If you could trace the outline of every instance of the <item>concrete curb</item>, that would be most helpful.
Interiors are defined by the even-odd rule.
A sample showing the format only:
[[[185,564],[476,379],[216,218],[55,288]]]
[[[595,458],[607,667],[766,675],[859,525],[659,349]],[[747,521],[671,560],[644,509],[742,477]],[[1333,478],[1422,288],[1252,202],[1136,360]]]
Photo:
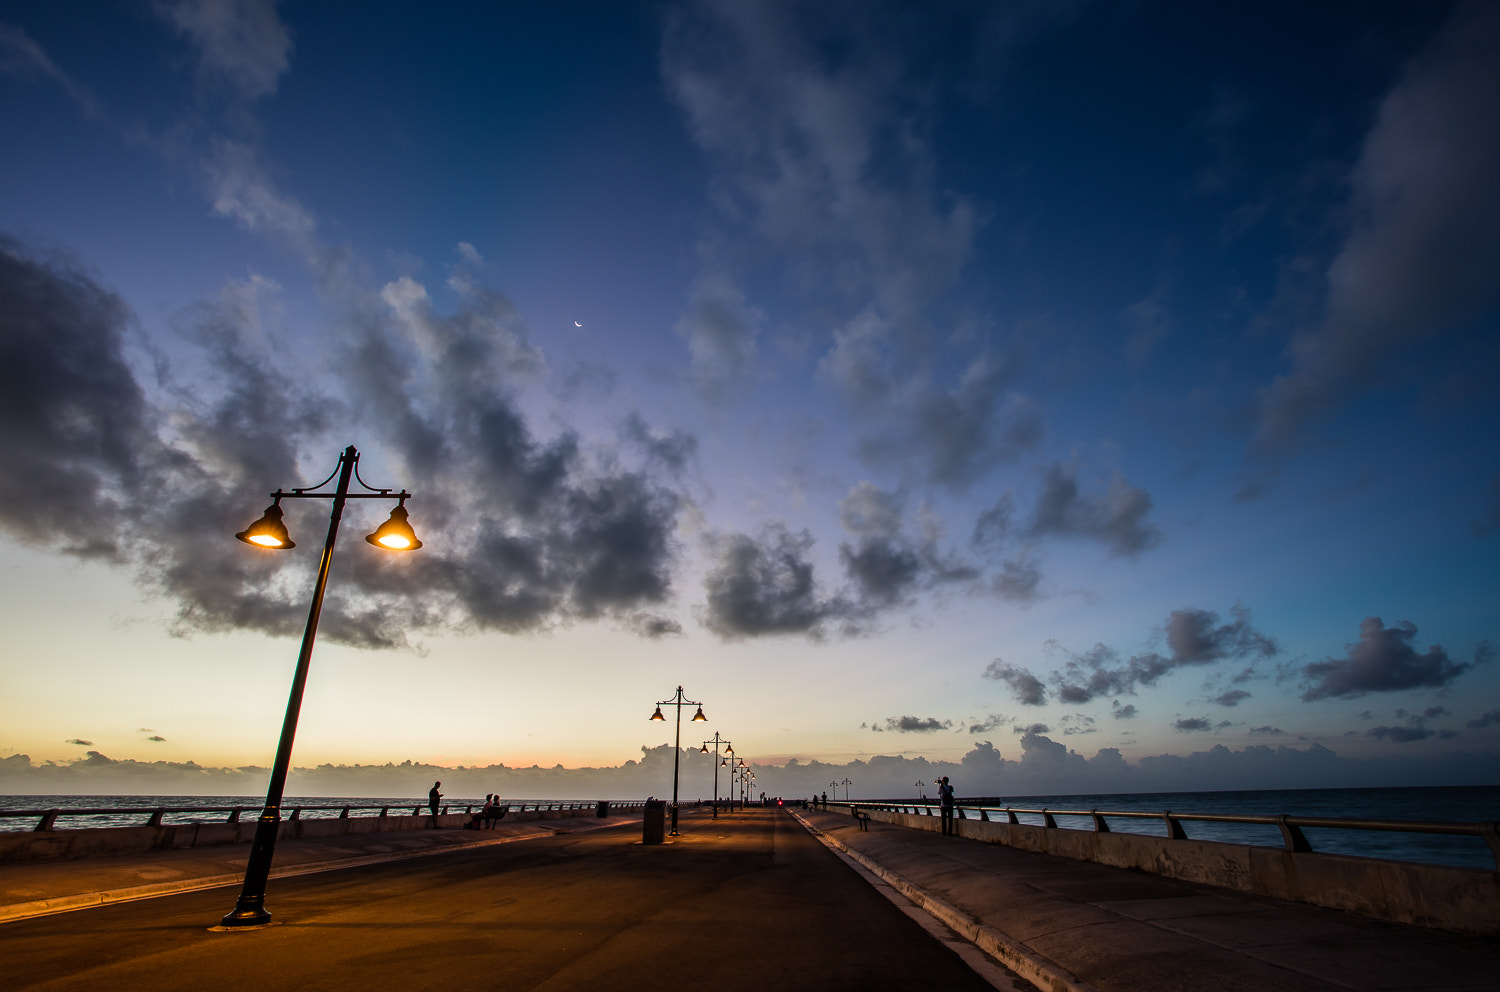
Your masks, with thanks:
[[[243,873],[237,872],[72,895],[0,906],[0,923],[22,920],[100,906],[235,885],[243,882]],[[629,825],[625,823],[543,828],[548,832],[493,838],[415,851],[390,852],[273,868],[271,878],[283,878],[441,854],[540,838]]]
[[[791,811],[794,818],[824,844],[839,851],[864,867],[921,908],[941,921],[970,942],[1045,992],[1099,992],[1095,987],[1079,979],[1064,968],[1039,954],[995,928],[982,923],[906,878],[880,864],[812,824],[795,811]]]

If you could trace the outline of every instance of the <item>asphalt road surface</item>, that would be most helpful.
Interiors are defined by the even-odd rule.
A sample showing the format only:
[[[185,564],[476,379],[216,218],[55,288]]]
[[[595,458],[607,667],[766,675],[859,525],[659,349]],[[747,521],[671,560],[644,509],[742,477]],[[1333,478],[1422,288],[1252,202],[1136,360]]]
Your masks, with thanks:
[[[796,988],[827,990],[933,989],[954,992],[995,988],[780,810],[740,812],[715,821],[698,814],[683,817],[680,836],[661,846],[642,846],[639,828],[609,829],[271,881],[266,902],[277,923],[254,931],[214,932],[209,929],[233,906],[236,889],[210,890],[0,924],[0,985],[9,990],[210,990],[242,985],[262,990],[616,990]]]

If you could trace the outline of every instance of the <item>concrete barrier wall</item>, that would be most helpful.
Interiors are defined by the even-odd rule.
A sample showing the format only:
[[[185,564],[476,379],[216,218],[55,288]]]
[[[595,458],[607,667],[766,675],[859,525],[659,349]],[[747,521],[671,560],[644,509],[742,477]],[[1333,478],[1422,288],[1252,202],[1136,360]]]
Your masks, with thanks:
[[[1167,877],[1343,910],[1381,919],[1463,933],[1500,936],[1500,872],[1310,852],[1297,853],[1260,846],[1061,828],[970,819],[954,820],[959,836],[1041,853],[1152,873]],[[871,819],[911,828],[940,832],[940,817],[869,809]]]
[[[154,826],[94,828],[0,833],[0,864],[63,860],[99,856],[131,854],[229,844],[250,844],[258,825],[254,816],[237,823],[201,823]],[[433,826],[433,816],[391,815],[379,817],[283,819],[277,836],[281,840],[428,829]],[[501,823],[564,819],[568,817],[594,817],[591,811],[509,811]],[[469,813],[450,813],[437,816],[437,825],[443,828],[462,828],[471,818]]]

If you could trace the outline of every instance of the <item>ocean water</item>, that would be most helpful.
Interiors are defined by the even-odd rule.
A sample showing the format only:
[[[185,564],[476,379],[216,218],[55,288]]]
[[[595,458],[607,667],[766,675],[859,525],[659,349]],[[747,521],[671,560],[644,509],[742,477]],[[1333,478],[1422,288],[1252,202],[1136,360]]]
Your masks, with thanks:
[[[1254,815],[1280,815],[1441,822],[1500,822],[1500,786],[1184,792],[960,798],[960,804],[1015,808],[1021,821],[1042,824],[1041,809],[1060,809]],[[1303,828],[1314,851],[1496,870],[1496,861],[1483,838],[1337,829]],[[241,820],[257,817],[264,796],[24,796],[0,796],[0,810],[126,808],[142,813],[59,817],[57,829],[142,825],[152,809],[176,807],[242,807]],[[342,806],[371,807],[353,815],[371,815],[385,805],[395,814],[425,805],[425,797],[287,797],[284,816],[295,806],[334,806],[331,810],[303,812],[303,818],[337,817]],[[1282,847],[1281,833],[1275,825],[1198,823],[1190,821],[1183,824],[1189,838]],[[1166,826],[1159,820],[1112,819],[1111,831],[1163,836]],[[221,822],[226,814],[166,814],[165,823]],[[26,831],[37,826],[34,818],[0,818],[0,831]],[[1059,827],[1092,830],[1091,818],[1057,816]],[[482,798],[444,798],[450,809],[482,805]],[[513,804],[535,800],[506,799]]]
[[[57,809],[61,812],[54,829],[72,829],[145,825],[151,811],[163,808],[212,808],[241,807],[241,821],[252,821],[257,818],[264,802],[264,796],[191,796],[169,795],[142,796],[90,795],[0,795],[0,811]],[[286,797],[283,802],[283,817],[290,816],[292,808],[310,806],[333,806],[328,810],[306,810],[300,814],[303,819],[338,817],[343,806],[351,806],[351,816],[375,815],[382,806],[390,807],[390,814],[409,814],[419,806],[426,811],[426,797]],[[165,824],[224,822],[228,814],[222,813],[168,813],[162,818]],[[0,832],[34,830],[38,819],[0,817]],[[471,804],[476,809],[483,805],[484,799],[444,797],[443,804],[456,813]],[[120,814],[66,815],[69,810],[100,809],[106,808],[143,811]],[[505,800],[513,805],[535,800]]]
[[[959,804],[1014,808],[1021,822],[1042,825],[1042,809],[1056,809],[1250,815],[1278,815],[1437,822],[1500,822],[1500,786],[1479,786],[1186,792],[961,798]],[[1322,828],[1302,828],[1314,851],[1495,870],[1497,861],[1483,838],[1476,837]],[[1181,824],[1190,838],[1282,848],[1282,835],[1276,825],[1199,823],[1190,821]],[[1162,836],[1167,832],[1162,820],[1109,819],[1110,831]],[[1059,827],[1093,830],[1092,818],[1056,816]],[[1038,810],[1032,817],[1021,811]]]

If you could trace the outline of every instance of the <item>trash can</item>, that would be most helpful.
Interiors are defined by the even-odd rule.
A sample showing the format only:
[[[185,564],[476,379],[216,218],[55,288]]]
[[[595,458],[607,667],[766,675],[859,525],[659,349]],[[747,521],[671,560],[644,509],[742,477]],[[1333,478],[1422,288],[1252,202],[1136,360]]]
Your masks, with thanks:
[[[665,802],[658,800],[648,800],[645,804],[643,822],[643,843],[648,845],[655,844],[663,844],[665,835]]]
[[[610,802],[601,800],[597,802],[596,816],[600,818],[605,818],[609,816],[610,810]]]

